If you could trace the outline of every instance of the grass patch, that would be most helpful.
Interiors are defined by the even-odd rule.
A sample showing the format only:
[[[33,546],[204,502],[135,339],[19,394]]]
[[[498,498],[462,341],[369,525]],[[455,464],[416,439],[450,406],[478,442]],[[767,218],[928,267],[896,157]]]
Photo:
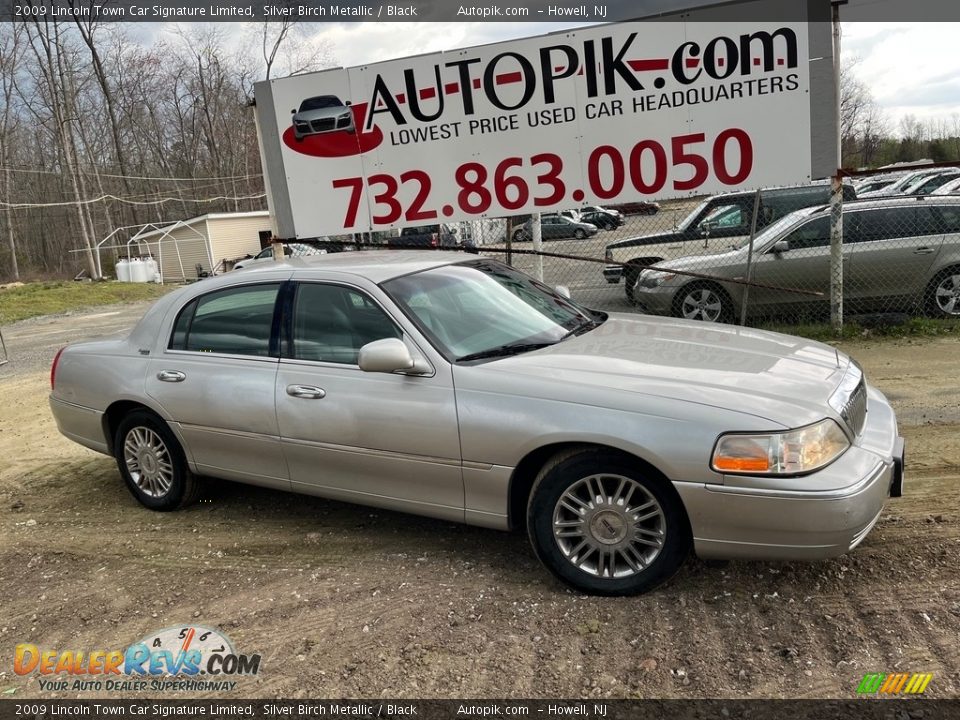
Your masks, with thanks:
[[[151,283],[85,282],[35,282],[0,290],[0,324],[9,324],[32,317],[64,313],[70,311],[106,305],[156,299],[174,289],[175,285],[159,285]]]
[[[829,323],[815,323],[796,325],[790,325],[774,323],[761,325],[761,329],[785,333],[823,342],[891,338],[960,336],[960,318],[941,318],[913,317],[907,318],[878,316],[865,319],[852,319],[845,322],[841,333],[835,333]]]

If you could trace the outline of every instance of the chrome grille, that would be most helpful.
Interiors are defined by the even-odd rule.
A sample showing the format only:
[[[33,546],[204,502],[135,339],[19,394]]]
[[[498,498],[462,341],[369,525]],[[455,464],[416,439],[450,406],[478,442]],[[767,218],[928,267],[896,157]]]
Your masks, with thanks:
[[[856,436],[860,434],[864,427],[867,409],[867,394],[864,380],[862,378],[843,407],[840,412],[841,416]]]

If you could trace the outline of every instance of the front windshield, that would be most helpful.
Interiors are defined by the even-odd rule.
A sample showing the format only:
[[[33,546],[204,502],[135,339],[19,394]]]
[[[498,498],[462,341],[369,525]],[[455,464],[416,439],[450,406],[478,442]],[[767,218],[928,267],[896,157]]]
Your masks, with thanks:
[[[439,267],[390,280],[382,285],[407,315],[412,318],[449,359],[456,360],[510,346],[546,345],[558,342],[580,327],[596,322],[602,315],[583,308],[530,277],[494,261],[477,260],[470,262]]]

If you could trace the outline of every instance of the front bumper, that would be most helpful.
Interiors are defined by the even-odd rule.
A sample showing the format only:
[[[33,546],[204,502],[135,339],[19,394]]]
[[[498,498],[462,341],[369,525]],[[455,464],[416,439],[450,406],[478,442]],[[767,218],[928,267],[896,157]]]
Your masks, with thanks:
[[[637,285],[634,289],[634,301],[642,305],[648,312],[653,314],[666,315],[672,314],[673,300],[678,288],[668,284],[662,284],[653,288]]]
[[[903,441],[898,435],[895,416],[885,397],[874,388],[869,388],[866,424],[855,445],[829,467],[805,477],[780,480],[726,476],[722,485],[674,483],[686,507],[694,537],[695,551],[699,557],[714,559],[813,560],[833,557],[850,551],[864,539],[879,518],[887,498],[901,492],[903,480]]]

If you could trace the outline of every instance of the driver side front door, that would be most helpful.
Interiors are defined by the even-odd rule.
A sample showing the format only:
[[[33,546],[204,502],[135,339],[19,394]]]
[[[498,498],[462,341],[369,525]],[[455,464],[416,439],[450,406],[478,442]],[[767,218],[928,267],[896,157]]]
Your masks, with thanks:
[[[289,336],[280,359],[275,391],[279,431],[294,491],[463,522],[464,501],[459,434],[450,366],[436,366],[432,376],[365,372],[357,365],[358,350],[368,342],[389,337],[401,338],[415,351],[416,345],[399,324],[372,296],[356,286],[322,282],[301,282],[296,285],[291,314],[286,324]]]

